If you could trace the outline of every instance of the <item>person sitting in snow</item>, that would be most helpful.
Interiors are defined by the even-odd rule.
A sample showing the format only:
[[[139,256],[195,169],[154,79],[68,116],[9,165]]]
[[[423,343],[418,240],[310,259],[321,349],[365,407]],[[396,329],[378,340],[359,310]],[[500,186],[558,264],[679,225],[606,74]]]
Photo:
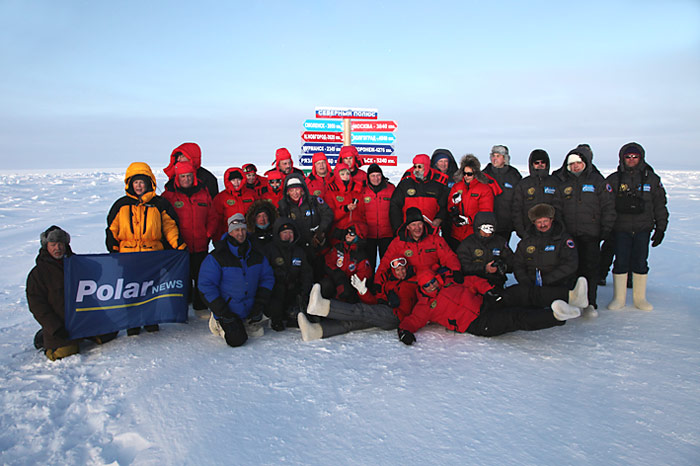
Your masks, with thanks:
[[[34,344],[37,349],[44,349],[44,353],[49,360],[54,361],[75,354],[79,352],[78,340],[72,340],[65,326],[64,277],[64,268],[63,259],[73,254],[70,245],[70,235],[59,227],[54,225],[40,234],[40,241],[41,247],[36,260],[36,264],[27,277],[26,290],[27,303],[30,311],[41,327],[34,339]],[[118,332],[101,335],[89,339],[98,344],[103,344],[115,338]]]

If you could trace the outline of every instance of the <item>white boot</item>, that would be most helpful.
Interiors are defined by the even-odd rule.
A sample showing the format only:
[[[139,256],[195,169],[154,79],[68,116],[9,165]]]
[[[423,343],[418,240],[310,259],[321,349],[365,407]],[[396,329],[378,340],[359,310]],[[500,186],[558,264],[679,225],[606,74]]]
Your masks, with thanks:
[[[611,310],[618,310],[624,308],[626,303],[627,283],[627,279],[628,273],[622,274],[613,274],[613,285],[614,289],[613,300],[608,304],[607,308]]]
[[[552,302],[551,307],[555,318],[560,321],[564,321],[575,318],[579,317],[581,314],[581,309],[577,307],[571,305],[562,300],[556,300]]]
[[[588,290],[588,286],[586,278],[582,276],[578,278],[574,289],[569,291],[568,305],[569,304],[576,307],[582,308],[586,308],[589,304],[587,296]]]
[[[321,288],[320,284],[316,283],[312,287],[310,294],[309,301],[306,312],[311,315],[321,316],[324,317],[328,316],[330,308],[330,300],[323,298],[321,294]]]
[[[648,311],[653,310],[653,307],[646,299],[647,274],[639,274],[633,273],[633,302],[635,307],[641,310]]]
[[[303,341],[307,342],[317,340],[322,338],[323,334],[321,324],[309,322],[306,316],[303,312],[299,312],[297,316],[297,320],[299,328],[300,329]]]
[[[213,334],[222,338],[223,339],[225,339],[225,334],[219,323],[214,317],[213,313],[210,313],[209,324],[209,328],[212,334]]]

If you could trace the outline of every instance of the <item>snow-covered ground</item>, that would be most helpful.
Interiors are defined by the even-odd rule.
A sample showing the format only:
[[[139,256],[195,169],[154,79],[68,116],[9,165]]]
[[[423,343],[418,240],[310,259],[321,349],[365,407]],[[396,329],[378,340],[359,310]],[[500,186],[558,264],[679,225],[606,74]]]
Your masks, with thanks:
[[[700,465],[700,273],[696,267],[700,254],[700,172],[659,171],[670,197],[671,224],[664,243],[651,251],[648,298],[656,307],[649,313],[628,308],[614,313],[603,308],[611,298],[611,285],[599,289],[600,317],[594,320],[577,319],[562,327],[536,332],[519,332],[491,339],[451,333],[433,325],[417,333],[418,343],[409,348],[398,342],[395,333],[371,330],[304,344],[296,329],[278,333],[266,328],[265,336],[234,350],[209,332],[205,321],[194,318],[187,324],[165,324],[159,333],[120,338],[101,347],[84,344],[79,355],[51,363],[31,346],[38,326],[27,309],[24,286],[39,247],[38,234],[54,223],[70,232],[75,253],[104,252],[105,215],[113,201],[123,194],[123,170],[97,170],[0,173],[0,463],[5,464],[461,464],[579,464]],[[396,181],[404,168],[385,170]]]

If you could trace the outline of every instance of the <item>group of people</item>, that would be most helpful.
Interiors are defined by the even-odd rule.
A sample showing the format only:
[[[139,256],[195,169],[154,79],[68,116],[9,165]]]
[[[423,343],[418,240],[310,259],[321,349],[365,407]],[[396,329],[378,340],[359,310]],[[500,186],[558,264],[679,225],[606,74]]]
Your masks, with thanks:
[[[184,143],[173,150],[165,172],[169,179],[161,196],[156,194],[156,179],[147,163],[133,162],[125,173],[125,195],[114,203],[107,217],[106,246],[111,253],[180,249],[190,252],[191,303],[196,316],[209,319],[210,330],[232,346],[244,345],[249,336],[262,336],[265,317],[276,332],[298,326],[305,342],[370,327],[397,330],[401,342],[412,345],[417,330],[432,321],[455,331],[490,336],[521,329],[533,330],[555,326],[580,315],[597,316],[597,286],[604,281],[613,258],[614,297],[608,309],[625,307],[628,276],[631,272],[634,306],[651,311],[646,295],[648,246],[661,244],[668,222],[665,191],[658,176],[646,162],[643,146],[631,142],[620,149],[618,169],[606,180],[592,162],[593,153],[586,143],[568,151],[560,168],[551,173],[549,155],[542,149],[533,150],[529,158],[529,176],[523,177],[510,163],[509,149],[503,145],[492,146],[489,163],[482,171],[479,159],[468,153],[458,163],[446,148],[417,156],[395,186],[376,163],[363,170],[363,161],[354,146],[343,146],[334,168],[324,153],[314,153],[310,175],[295,167],[289,150],[277,149],[272,169],[261,175],[253,163],[225,170],[223,191],[219,192],[217,178],[201,165],[201,150],[196,143]],[[55,225],[41,235],[42,247],[27,284],[28,306],[43,328],[43,341],[37,340],[51,360],[79,351],[61,324],[64,301],[45,296],[61,292],[58,285],[41,284],[70,252],[69,235]],[[515,251],[508,246],[513,232],[521,239]],[[509,272],[518,283],[505,288]],[[100,343],[115,335],[94,337]],[[45,307],[54,300],[53,316]],[[139,334],[139,328],[126,330],[129,335]],[[145,328],[157,332],[157,324]]]

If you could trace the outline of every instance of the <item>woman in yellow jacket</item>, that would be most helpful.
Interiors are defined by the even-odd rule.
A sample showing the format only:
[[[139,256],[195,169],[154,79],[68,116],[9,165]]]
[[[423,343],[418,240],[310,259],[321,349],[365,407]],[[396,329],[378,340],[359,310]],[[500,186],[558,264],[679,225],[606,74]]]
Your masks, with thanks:
[[[139,252],[154,251],[166,249],[186,249],[186,244],[181,240],[177,224],[177,215],[169,202],[155,193],[156,180],[148,164],[141,162],[134,162],[127,168],[125,178],[125,187],[126,195],[117,200],[112,206],[107,218],[106,245],[109,252]],[[140,332],[139,328],[127,330],[128,335],[136,335]],[[145,327],[147,331],[158,331],[158,324]]]

